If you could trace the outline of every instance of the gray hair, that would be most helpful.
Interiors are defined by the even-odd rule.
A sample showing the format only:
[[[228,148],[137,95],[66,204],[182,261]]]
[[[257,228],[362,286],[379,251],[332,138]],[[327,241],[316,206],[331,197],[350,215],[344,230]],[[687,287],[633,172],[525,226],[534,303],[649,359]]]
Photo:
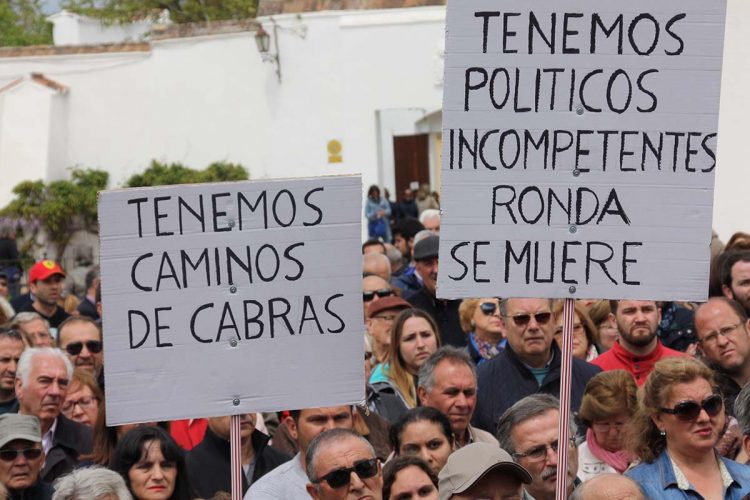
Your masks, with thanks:
[[[507,451],[512,455],[517,452],[511,437],[512,430],[518,425],[528,420],[542,415],[552,410],[559,411],[560,407],[558,398],[549,394],[538,393],[523,398],[505,411],[498,421],[496,429],[496,436],[501,448]],[[570,438],[576,438],[576,428],[572,413],[569,417],[569,430]]]
[[[746,384],[742,390],[739,393],[734,403],[734,409],[735,417],[738,421],[742,431],[743,435],[747,435],[750,436],[750,384]]]
[[[452,346],[443,346],[431,355],[423,364],[420,368],[418,374],[419,386],[424,388],[428,395],[435,386],[434,372],[439,363],[443,361],[458,364],[465,364],[471,371],[476,383],[477,378],[476,369],[466,350],[457,348]]]
[[[426,209],[420,214],[419,218],[419,222],[423,224],[427,219],[436,218],[440,219],[440,211],[437,209]]]
[[[507,317],[508,305],[509,301],[515,298],[504,298],[500,300],[499,310],[502,317]],[[554,303],[553,299],[545,299],[549,301],[550,313],[554,307]]]
[[[306,468],[306,473],[310,482],[316,486],[320,479],[316,476],[315,469],[316,461],[318,457],[321,447],[350,438],[354,438],[360,441],[366,445],[373,458],[376,458],[376,454],[372,445],[366,439],[356,432],[350,429],[340,428],[335,428],[319,434],[314,438],[308,446],[305,454]]]
[[[610,473],[604,473],[593,477],[580,485],[574,490],[568,500],[582,500],[602,498],[612,498],[616,495],[630,494],[627,498],[634,500],[646,500],[637,482],[631,478],[620,474]],[[636,491],[640,492],[639,496],[631,495]],[[623,496],[617,496],[617,498],[626,498]]]
[[[114,495],[119,500],[132,500],[133,498],[123,478],[117,473],[103,467],[94,466],[78,469],[56,480],[54,484],[54,493],[51,500],[77,500],[81,499],[98,500]]]
[[[27,385],[33,359],[37,356],[41,355],[55,357],[63,361],[67,371],[68,379],[71,379],[73,374],[73,366],[67,355],[61,349],[49,347],[38,347],[34,348],[28,348],[24,350],[19,359],[16,371],[16,379],[20,379],[22,386]]]
[[[436,234],[431,231],[427,229],[423,229],[416,233],[413,240],[413,244],[416,246],[417,243],[422,240],[430,236],[434,236]]]
[[[42,320],[49,331],[50,325],[49,321],[44,318],[36,312],[18,312],[13,318],[11,324],[11,328],[17,328],[21,325],[28,323],[35,320]]]
[[[403,255],[400,250],[393,245],[389,243],[385,245],[386,249],[386,255],[388,258],[392,267],[401,265],[403,262]]]
[[[387,256],[379,253],[368,253],[363,256],[363,270],[372,273],[371,267],[377,266],[379,264],[385,266],[387,272],[387,276],[386,281],[390,281],[391,269],[391,265],[390,261]]]

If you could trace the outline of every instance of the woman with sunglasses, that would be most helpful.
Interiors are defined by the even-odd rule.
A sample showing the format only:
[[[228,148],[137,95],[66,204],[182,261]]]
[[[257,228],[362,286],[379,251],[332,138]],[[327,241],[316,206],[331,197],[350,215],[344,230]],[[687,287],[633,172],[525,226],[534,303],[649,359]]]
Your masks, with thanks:
[[[578,303],[575,303],[574,310],[573,351],[573,356],[584,361],[590,362],[599,355],[598,347],[598,332],[584,307]],[[555,340],[562,350],[563,319],[564,321],[563,309],[564,301],[558,301],[554,309],[556,321]]]
[[[500,316],[499,299],[494,297],[487,298],[476,298],[464,299],[459,307],[459,315],[461,326],[464,332],[468,334],[468,352],[471,358],[477,366],[494,357],[504,349],[506,342],[501,331],[502,325]]]
[[[166,431],[158,427],[140,426],[132,429],[124,435],[115,448],[110,468],[121,475],[125,481],[135,500],[191,500],[195,498],[188,480],[186,466],[183,452]]]
[[[750,493],[750,467],[732,461],[718,455],[714,447],[724,426],[725,416],[722,396],[718,393],[713,372],[703,364],[691,358],[672,357],[657,362],[643,387],[642,402],[633,420],[631,444],[642,463],[624,474],[638,482],[647,498],[670,500],[703,498],[710,499],[740,500]]]
[[[637,408],[637,387],[631,375],[626,370],[614,370],[606,372],[601,372],[590,379],[586,387],[578,414],[578,419],[586,428],[586,441],[578,447],[578,479],[585,481],[601,474],[610,473],[622,474],[633,460],[633,455],[625,446],[625,426],[631,419]]]
[[[418,371],[422,364],[441,346],[437,326],[431,316],[422,310],[411,308],[403,311],[397,316],[391,330],[391,341],[386,363],[379,364],[373,371],[369,382],[377,391],[382,384],[390,387],[400,397],[404,411],[417,406],[417,397],[416,392]]]
[[[454,439],[449,419],[443,413],[433,407],[420,407],[407,411],[390,429],[390,438],[394,453],[394,457],[407,456],[415,456],[421,458],[430,468],[436,476],[443,467],[454,448]]]

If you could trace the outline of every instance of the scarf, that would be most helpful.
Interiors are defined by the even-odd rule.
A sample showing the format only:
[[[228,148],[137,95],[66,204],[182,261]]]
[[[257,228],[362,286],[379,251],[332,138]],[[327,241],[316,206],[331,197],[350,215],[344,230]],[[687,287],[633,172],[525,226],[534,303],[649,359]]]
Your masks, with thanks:
[[[615,452],[608,451],[599,445],[595,438],[594,434],[591,428],[589,428],[586,433],[586,440],[589,449],[595,457],[612,467],[617,473],[622,474],[628,467],[631,460],[631,457],[627,450],[622,450]]]
[[[498,344],[494,345],[490,343],[483,340],[476,336],[475,332],[470,332],[470,339],[473,344],[475,348],[482,358],[486,360],[491,359],[498,355],[503,349],[503,338]]]

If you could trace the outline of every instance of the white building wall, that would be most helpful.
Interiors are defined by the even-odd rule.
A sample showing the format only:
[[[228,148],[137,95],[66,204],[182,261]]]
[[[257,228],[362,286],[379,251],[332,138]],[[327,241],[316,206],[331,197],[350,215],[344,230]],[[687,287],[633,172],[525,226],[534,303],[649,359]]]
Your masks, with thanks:
[[[53,39],[55,45],[73,45],[115,43],[126,41],[138,41],[144,39],[149,33],[152,22],[141,21],[128,24],[104,24],[96,20],[77,15],[64,10],[46,18],[53,23]]]

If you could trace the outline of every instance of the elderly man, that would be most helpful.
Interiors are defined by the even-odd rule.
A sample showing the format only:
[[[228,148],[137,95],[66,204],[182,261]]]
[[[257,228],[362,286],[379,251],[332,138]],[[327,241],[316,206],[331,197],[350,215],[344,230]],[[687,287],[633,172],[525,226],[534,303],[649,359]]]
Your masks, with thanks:
[[[518,464],[514,462],[508,452],[500,448],[496,444],[482,443],[472,443],[450,455],[446,464],[439,474],[439,484],[440,500],[470,500],[481,499],[494,500],[515,499],[520,498],[523,493],[523,484],[530,484],[532,479],[528,471]]]
[[[437,323],[443,345],[451,345],[464,348],[467,344],[466,336],[461,328],[458,310],[461,301],[436,298],[436,290],[439,264],[438,259],[439,251],[439,237],[435,235],[430,235],[416,243],[414,248],[415,270],[421,285],[417,290],[405,295],[404,299],[415,307],[423,310],[430,314]]]
[[[10,327],[18,330],[22,335],[25,341],[30,347],[51,347],[53,343],[53,339],[50,330],[49,322],[36,312],[20,312],[12,319]]]
[[[398,297],[390,296],[377,300],[371,301],[367,310],[367,317],[366,326],[371,342],[373,353],[376,363],[383,363],[389,351],[391,338],[391,328],[395,319],[400,312],[411,307],[409,303]]]
[[[428,209],[423,211],[420,215],[419,220],[422,224],[424,228],[438,235],[440,231],[440,217],[441,215],[439,209]]]
[[[750,315],[750,251],[746,250],[730,251],[723,263],[721,276],[722,286],[722,291],[725,297],[737,301],[745,310],[746,315]]]
[[[0,328],[0,414],[11,412],[13,413],[17,412],[17,403],[15,395],[15,382],[17,367],[20,357],[25,347],[22,339],[20,335],[17,331],[10,329]]]
[[[41,444],[42,439],[39,421],[36,417],[26,415],[10,414],[0,415],[0,481],[7,489],[12,499],[32,499],[47,500],[51,498],[52,490],[50,486],[40,480],[40,471],[45,459]]]
[[[733,415],[734,401],[741,388],[747,385],[750,380],[750,334],[748,329],[750,323],[743,307],[736,301],[722,297],[714,297],[697,309],[695,313],[695,322],[696,332],[699,342],[699,348],[704,360],[715,370],[718,379],[721,392],[725,400],[725,408],[728,414]]]
[[[629,477],[613,473],[605,473],[597,476],[581,484],[573,493],[569,500],[647,500],[637,483]]]
[[[220,491],[231,492],[230,416],[209,418],[205,435],[202,441],[186,455],[186,463],[188,474],[197,494],[202,497],[210,498]],[[241,459],[243,468],[247,468],[242,476],[242,489],[243,493],[264,475],[291,458],[268,445],[269,437],[255,428],[257,414],[241,414],[240,434],[241,440]]]
[[[74,316],[64,321],[60,326],[58,332],[58,346],[65,351],[76,368],[88,371],[96,378],[101,373],[103,360],[102,347],[102,334],[101,327],[93,320],[84,316]]]
[[[313,439],[306,452],[306,471],[309,482],[305,489],[314,500],[360,499],[381,500],[383,483],[381,466],[370,443],[354,431],[346,429],[333,429],[320,434]]]
[[[500,418],[497,428],[497,438],[501,447],[509,452],[516,462],[523,466],[530,473],[532,480],[525,488],[525,499],[544,500],[555,500],[559,442],[558,441],[558,428],[560,416],[558,399],[548,394],[535,394],[522,399],[509,408]],[[572,416],[569,415],[570,433],[568,447],[568,462],[567,487],[568,495],[572,492],[575,486],[578,464],[575,440],[576,431]]]
[[[379,276],[389,283],[391,279],[391,264],[389,259],[386,255],[378,253],[368,253],[363,256],[363,276],[372,275]]]
[[[250,487],[245,496],[245,500],[258,500],[307,498],[306,486],[308,479],[305,472],[306,462],[305,456],[308,448],[314,437],[325,431],[337,428],[352,429],[354,425],[354,415],[352,407],[348,406],[329,407],[295,410],[290,412],[291,416],[286,421],[291,436],[296,442],[299,452],[292,459],[276,468],[264,476]]]
[[[554,340],[554,323],[552,315],[551,301],[547,299],[517,299],[511,298],[500,301],[501,320],[507,339],[506,348],[495,357],[478,367],[478,396],[473,425],[489,432],[495,432],[497,420],[513,403],[526,396],[537,393],[543,393],[558,396],[560,391],[561,353]],[[571,404],[573,411],[577,411],[586,385],[589,379],[601,370],[597,367],[573,357],[572,368]]]
[[[450,421],[455,440],[454,444],[456,449],[475,442],[483,442],[497,445],[497,441],[491,433],[470,426],[470,422],[476,406],[477,396],[477,381],[475,367],[466,351],[450,346],[444,346],[430,356],[420,368],[418,394],[422,406],[429,406],[437,409],[446,415]]]
[[[71,473],[59,479],[54,485],[55,489],[53,500],[132,500],[132,496],[122,476],[115,472],[102,467],[93,466],[75,470]]]
[[[56,328],[70,315],[57,305],[62,293],[66,275],[59,264],[51,260],[42,260],[34,264],[29,271],[29,284],[31,293],[34,301],[21,308],[16,312],[36,312],[49,322],[51,328]]]
[[[634,377],[636,384],[640,386],[644,384],[655,363],[664,358],[674,356],[687,356],[684,353],[665,347],[657,336],[657,331],[661,318],[661,313],[655,301],[637,300],[610,300],[610,307],[618,328],[618,339],[611,349],[592,360],[592,364],[600,367],[605,371],[620,369],[626,370]]]
[[[50,482],[74,469],[80,461],[80,456],[91,452],[92,440],[91,429],[81,424],[72,421],[61,415],[61,409],[73,371],[72,363],[60,349],[44,347],[26,349],[19,360],[16,376],[15,390],[19,405],[19,414],[36,416],[41,424],[42,444],[46,457],[41,476],[44,481]]]

